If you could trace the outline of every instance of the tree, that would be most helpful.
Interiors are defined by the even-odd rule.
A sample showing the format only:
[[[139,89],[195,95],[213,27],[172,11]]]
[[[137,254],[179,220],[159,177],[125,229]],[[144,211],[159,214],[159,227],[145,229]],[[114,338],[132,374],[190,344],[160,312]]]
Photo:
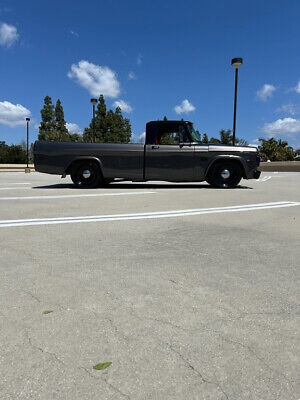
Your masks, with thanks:
[[[196,133],[200,139],[201,142],[201,134],[198,129],[197,131],[196,129]]]
[[[4,142],[6,141],[1,141],[0,144],[0,163],[11,164],[22,164],[26,163],[26,152],[22,147],[21,145],[13,145],[9,146]]]
[[[208,137],[206,133],[203,134],[203,138],[202,142],[205,143],[209,143]]]
[[[219,139],[212,137],[209,139],[209,143],[218,144],[222,143],[221,142]]]
[[[44,105],[41,111],[41,116],[42,120],[40,124],[39,131],[38,139],[41,140],[50,140],[51,135],[53,132],[55,127],[54,114],[54,106],[53,106],[51,97],[47,96],[44,99]]]
[[[131,127],[129,119],[123,118],[122,112],[120,107],[116,107],[115,112],[111,110],[107,110],[104,97],[103,95],[100,95],[98,104],[95,115],[95,120],[92,120],[88,128],[85,128],[83,136],[83,141],[92,141],[93,133],[93,122],[95,125],[95,142],[104,142],[127,143],[130,141],[131,135]]]
[[[169,119],[165,116],[164,115],[163,121],[167,121]]]
[[[68,131],[66,127],[66,122],[64,118],[64,113],[62,105],[60,99],[58,99],[56,103],[56,105],[54,115],[55,117],[53,135],[55,136],[55,140],[62,141],[69,141],[70,137]]]
[[[220,133],[220,143],[228,145],[231,145],[232,143],[232,138],[231,131],[232,130],[228,129],[227,130],[221,129],[219,133]]]
[[[280,139],[278,141],[273,137],[269,139],[258,138],[261,143],[259,147],[259,152],[261,157],[273,161],[289,161],[294,160],[295,154],[292,148],[288,146],[288,142],[284,141]]]

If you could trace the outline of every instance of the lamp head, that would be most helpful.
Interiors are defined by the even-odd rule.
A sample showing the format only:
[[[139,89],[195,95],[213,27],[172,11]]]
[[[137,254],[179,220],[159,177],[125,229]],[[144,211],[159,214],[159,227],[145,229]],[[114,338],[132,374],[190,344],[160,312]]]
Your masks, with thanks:
[[[233,58],[231,62],[231,65],[235,68],[239,68],[243,63],[243,59],[241,58]]]
[[[27,117],[26,120],[28,123],[30,120],[30,118]]]
[[[90,102],[94,105],[96,105],[98,100],[95,98],[91,98]]]

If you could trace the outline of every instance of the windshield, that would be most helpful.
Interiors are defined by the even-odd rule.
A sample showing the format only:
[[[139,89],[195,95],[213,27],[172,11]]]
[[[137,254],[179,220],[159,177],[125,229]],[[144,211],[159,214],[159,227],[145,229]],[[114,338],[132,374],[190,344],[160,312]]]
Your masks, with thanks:
[[[201,142],[201,136],[198,131],[195,130],[192,124],[188,124],[188,127],[192,141],[195,142],[193,141],[197,142]]]

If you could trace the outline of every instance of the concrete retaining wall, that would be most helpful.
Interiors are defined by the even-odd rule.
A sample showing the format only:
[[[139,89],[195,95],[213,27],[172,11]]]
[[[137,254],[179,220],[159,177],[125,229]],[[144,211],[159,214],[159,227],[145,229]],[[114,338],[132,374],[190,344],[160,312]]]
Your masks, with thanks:
[[[259,167],[259,170],[263,171],[276,172],[300,172],[300,161],[287,161],[283,162],[262,162]]]
[[[25,172],[26,164],[0,164],[0,172]],[[33,164],[29,164],[29,167],[31,171],[34,171],[34,166]]]

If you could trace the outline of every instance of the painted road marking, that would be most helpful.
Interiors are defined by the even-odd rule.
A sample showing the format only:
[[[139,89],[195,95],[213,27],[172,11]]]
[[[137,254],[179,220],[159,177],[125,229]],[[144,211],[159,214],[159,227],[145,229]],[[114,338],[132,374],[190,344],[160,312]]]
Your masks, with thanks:
[[[0,200],[34,200],[39,199],[37,200],[46,199],[52,199],[71,198],[92,197],[98,197],[113,196],[134,195],[139,195],[152,194],[157,192],[151,191],[144,191],[142,192],[128,192],[106,193],[86,194],[64,195],[60,195],[38,196],[31,196],[9,197],[0,197]]]
[[[29,226],[40,225],[63,224],[73,223],[94,222],[101,222],[112,221],[129,220],[152,219],[199,215],[219,213],[250,211],[297,206],[299,206],[300,202],[285,201],[285,202],[262,203],[245,205],[210,208],[179,210],[128,214],[99,215],[93,216],[67,217],[58,217],[14,220],[0,220],[0,227],[8,227]]]
[[[3,187],[5,188],[1,187],[0,190],[20,190],[27,189],[31,189],[31,187]]]
[[[5,182],[7,183],[0,183],[0,185],[5,185],[9,184],[14,185],[27,185],[31,184],[31,182],[21,183],[9,182]]]
[[[260,178],[255,181],[259,182],[264,182],[272,178],[272,176],[265,176],[267,177]]]

